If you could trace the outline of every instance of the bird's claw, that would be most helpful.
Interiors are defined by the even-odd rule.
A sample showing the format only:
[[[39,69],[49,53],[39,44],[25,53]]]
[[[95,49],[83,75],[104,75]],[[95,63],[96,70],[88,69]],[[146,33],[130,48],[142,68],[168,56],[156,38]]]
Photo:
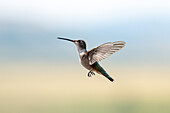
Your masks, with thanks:
[[[88,72],[88,77],[91,77],[92,75],[96,75],[95,74],[91,69],[89,73]]]

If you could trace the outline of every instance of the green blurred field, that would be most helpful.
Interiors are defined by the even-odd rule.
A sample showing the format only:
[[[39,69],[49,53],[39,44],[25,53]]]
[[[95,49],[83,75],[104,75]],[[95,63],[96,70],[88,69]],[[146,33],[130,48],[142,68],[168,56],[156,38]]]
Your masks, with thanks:
[[[114,113],[112,112],[119,113],[169,113],[170,111],[170,110],[169,106],[170,102],[155,102],[157,103],[151,102],[142,102],[138,100],[134,101],[128,101],[124,100],[122,101],[118,100],[110,102],[111,101],[103,102],[99,102],[99,100],[96,104],[96,101],[89,100],[83,101],[82,100],[77,102],[76,103],[73,99],[71,102],[69,101],[65,101],[65,104],[62,103],[62,104],[58,101],[56,99],[56,103],[48,103],[50,102],[35,104],[30,104],[10,105],[3,107],[5,106],[1,106],[1,108],[0,112],[3,113],[88,113],[86,112],[93,113]],[[67,103],[69,102],[69,104]]]

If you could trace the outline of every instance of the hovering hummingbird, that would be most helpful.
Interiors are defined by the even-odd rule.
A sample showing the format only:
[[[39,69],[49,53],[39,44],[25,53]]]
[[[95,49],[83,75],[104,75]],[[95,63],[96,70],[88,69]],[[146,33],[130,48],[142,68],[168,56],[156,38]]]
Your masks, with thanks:
[[[86,69],[90,70],[88,74],[88,77],[91,77],[91,75],[95,75],[94,71],[98,73],[98,74],[102,74],[103,75],[111,81],[112,81],[113,83],[114,79],[110,77],[104,69],[100,66],[98,62],[110,56],[114,53],[118,51],[124,47],[125,46],[125,42],[121,41],[111,42],[105,43],[99,46],[88,51],[86,49],[86,44],[84,40],[74,40],[58,37],[58,39],[66,40],[72,42],[77,46],[77,51],[78,49],[79,56],[81,63]]]

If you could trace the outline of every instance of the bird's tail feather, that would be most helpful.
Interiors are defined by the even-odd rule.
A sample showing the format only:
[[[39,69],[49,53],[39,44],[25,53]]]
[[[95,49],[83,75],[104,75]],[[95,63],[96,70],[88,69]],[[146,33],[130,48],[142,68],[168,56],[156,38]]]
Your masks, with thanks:
[[[114,79],[108,75],[106,71],[101,67],[100,70],[101,68],[100,74],[104,75],[104,76],[110,80],[112,83],[114,80]]]
[[[102,73],[102,75],[103,75],[111,81],[113,82],[115,80],[112,78],[105,72],[106,73]]]
[[[107,73],[98,63],[99,62],[96,62],[92,65],[91,65],[96,72],[103,75],[111,81],[113,82],[114,81],[113,78],[110,77]]]

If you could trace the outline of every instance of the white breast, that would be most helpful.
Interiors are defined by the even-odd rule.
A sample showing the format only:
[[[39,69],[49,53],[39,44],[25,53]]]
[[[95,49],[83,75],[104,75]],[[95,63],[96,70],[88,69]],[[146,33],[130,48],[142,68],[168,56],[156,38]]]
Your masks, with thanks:
[[[84,55],[86,54],[86,50],[84,49],[83,49],[79,51],[79,54],[80,58]]]
[[[81,57],[86,54],[85,52],[81,52],[79,53],[80,57]]]

